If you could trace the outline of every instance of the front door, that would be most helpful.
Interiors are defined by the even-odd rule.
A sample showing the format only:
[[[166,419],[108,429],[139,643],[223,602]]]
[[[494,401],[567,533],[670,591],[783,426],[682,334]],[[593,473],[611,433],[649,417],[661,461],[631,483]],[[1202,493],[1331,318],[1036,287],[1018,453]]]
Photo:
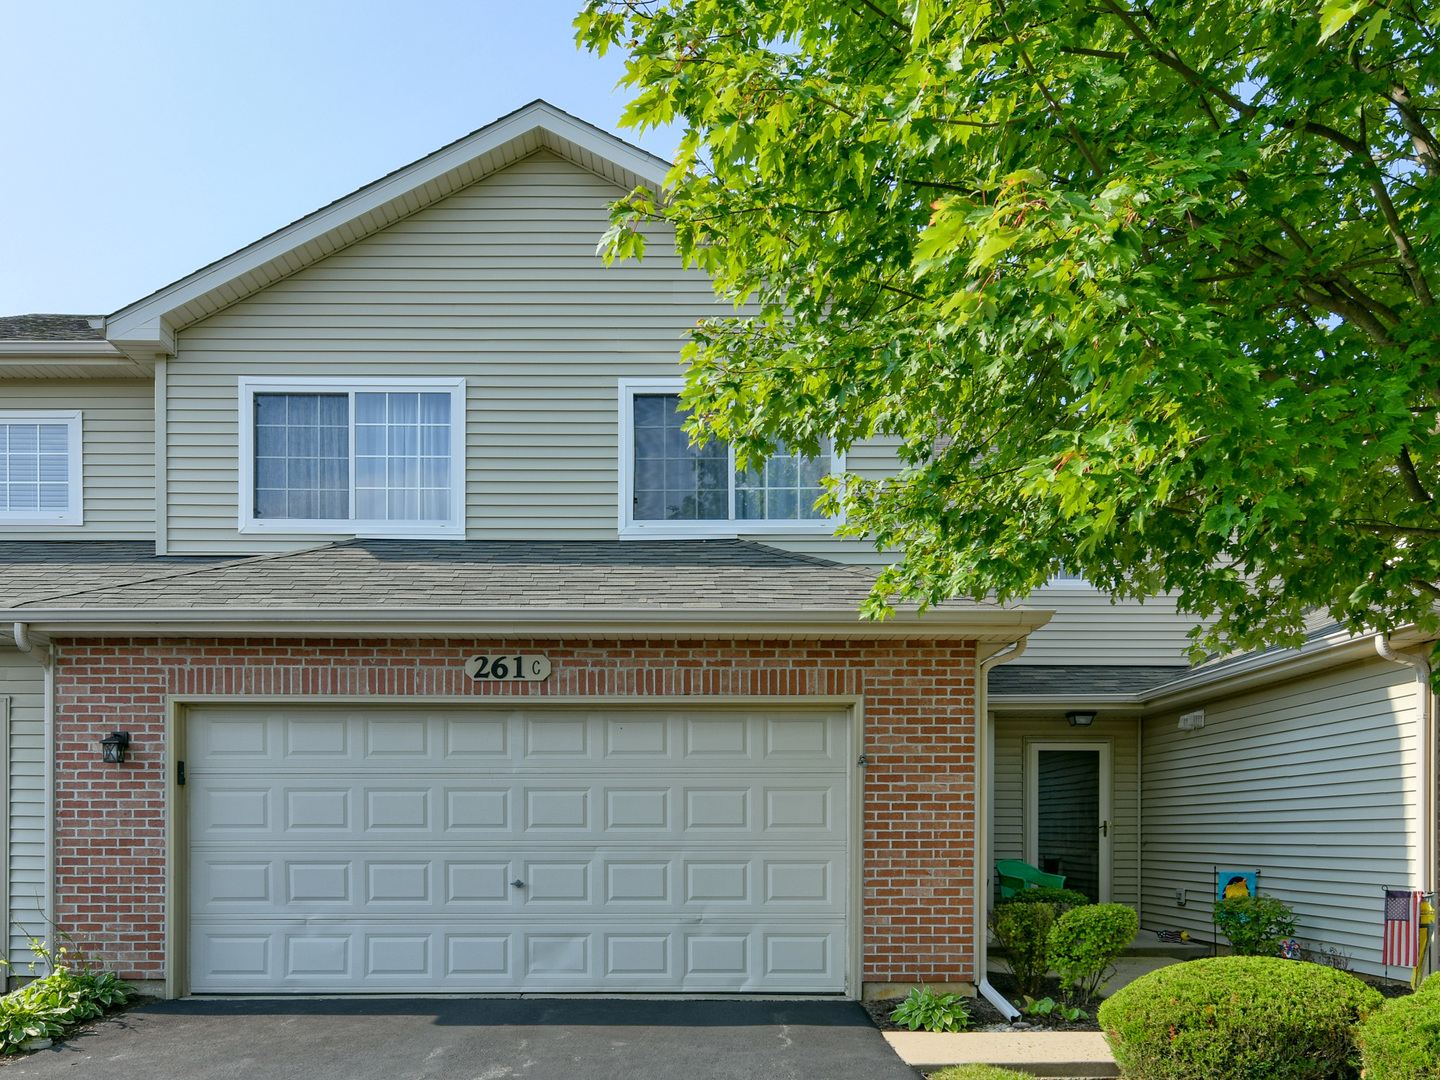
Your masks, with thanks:
[[[1083,893],[1093,901],[1104,903],[1110,900],[1111,797],[1110,745],[1108,741],[1074,740],[1032,740],[1027,743],[1026,770],[1026,860],[1045,872],[1065,875],[1066,887]]]

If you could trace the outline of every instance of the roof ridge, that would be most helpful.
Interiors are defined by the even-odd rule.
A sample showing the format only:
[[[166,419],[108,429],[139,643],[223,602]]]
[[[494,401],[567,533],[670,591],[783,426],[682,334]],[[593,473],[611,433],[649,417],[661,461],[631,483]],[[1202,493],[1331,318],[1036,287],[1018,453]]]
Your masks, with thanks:
[[[124,588],[241,566],[283,559],[323,549],[354,544],[353,539],[316,545],[310,547],[219,561],[202,566],[178,569],[171,573],[159,574],[103,584],[24,600],[14,606],[13,611],[35,604],[49,603],[56,600],[83,596],[92,593]]]

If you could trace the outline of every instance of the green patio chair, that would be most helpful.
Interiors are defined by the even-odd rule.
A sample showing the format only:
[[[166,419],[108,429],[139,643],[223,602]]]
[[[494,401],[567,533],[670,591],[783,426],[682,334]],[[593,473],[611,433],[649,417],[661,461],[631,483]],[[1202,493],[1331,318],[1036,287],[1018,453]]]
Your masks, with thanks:
[[[1063,888],[1066,879],[1064,875],[1045,873],[1032,865],[1020,860],[1005,859],[996,861],[995,867],[1000,886],[1001,899],[1013,896],[1017,891],[1031,887]]]

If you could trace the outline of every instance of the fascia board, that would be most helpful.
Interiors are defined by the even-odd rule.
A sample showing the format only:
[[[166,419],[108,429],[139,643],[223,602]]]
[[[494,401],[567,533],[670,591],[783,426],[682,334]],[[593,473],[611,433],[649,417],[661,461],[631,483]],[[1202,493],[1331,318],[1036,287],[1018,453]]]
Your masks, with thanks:
[[[245,633],[310,634],[352,636],[386,634],[432,637],[471,634],[498,637],[521,635],[571,638],[601,636],[670,636],[721,638],[785,635],[867,639],[955,639],[1012,642],[1029,634],[1049,620],[1050,612],[1021,610],[913,614],[905,612],[883,622],[862,622],[854,611],[646,611],[541,609],[490,610],[457,608],[397,610],[393,608],[235,609],[62,609],[37,607],[0,611],[0,624],[21,622],[49,635],[120,633],[166,636],[178,633],[213,633],[228,636]]]
[[[460,184],[423,194],[420,190],[464,169],[470,163],[536,133],[536,144],[558,149],[568,142],[658,186],[663,175],[663,162],[542,102],[526,107],[319,210],[107,317],[106,336],[133,355],[150,347],[152,352],[174,353],[173,334],[188,323],[172,316],[186,305],[213,293],[223,293],[223,304],[232,303],[324,256],[296,255],[306,245],[340,232],[324,253],[332,253],[452,193]],[[267,275],[259,272],[278,261],[285,264],[284,273]],[[465,186],[489,174],[479,172],[462,180]],[[381,213],[396,204],[403,210],[399,215]],[[252,281],[241,280],[254,273]]]
[[[110,341],[0,341],[0,363],[22,358],[33,359],[50,359],[55,358],[82,359],[91,363],[100,362],[129,363],[122,354]]]
[[[992,694],[987,697],[988,706],[993,712],[1009,713],[1048,712],[1093,709],[1110,714],[1138,714],[1144,710],[1143,698],[1136,694]]]

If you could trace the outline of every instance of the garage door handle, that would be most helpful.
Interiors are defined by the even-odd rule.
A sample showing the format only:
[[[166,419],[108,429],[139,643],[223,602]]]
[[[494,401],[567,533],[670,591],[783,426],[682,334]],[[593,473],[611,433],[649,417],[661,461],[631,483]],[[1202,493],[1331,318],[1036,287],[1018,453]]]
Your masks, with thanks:
[[[509,883],[512,886],[518,888],[522,888],[525,886],[525,882],[518,878]]]

